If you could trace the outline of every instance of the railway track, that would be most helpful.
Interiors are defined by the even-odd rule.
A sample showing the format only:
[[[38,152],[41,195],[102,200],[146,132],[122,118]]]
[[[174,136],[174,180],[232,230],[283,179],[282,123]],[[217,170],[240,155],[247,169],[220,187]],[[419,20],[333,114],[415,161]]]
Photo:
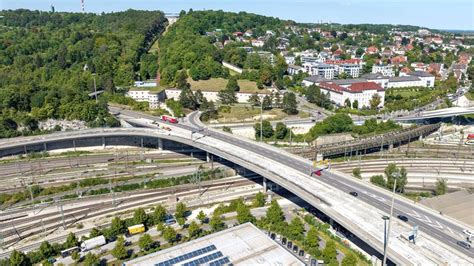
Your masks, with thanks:
[[[192,195],[200,192],[195,190],[200,186],[194,185],[185,185],[171,188],[151,190],[140,192],[138,196],[130,197],[128,192],[117,199],[119,206],[113,206],[111,196],[107,200],[102,202],[64,210],[64,219],[67,226],[71,225],[82,220],[103,215],[109,213],[154,203],[162,200],[166,200],[171,193],[178,197],[182,197]],[[59,212],[55,217],[50,214],[37,214],[32,217],[26,217],[14,219],[0,223],[1,227],[6,229],[2,229],[1,233],[3,237],[5,246],[9,246],[14,244],[23,239],[44,231],[53,231],[62,226],[61,222],[62,220]],[[254,181],[239,177],[212,183],[213,181],[201,184],[201,189],[206,192],[215,191],[225,188],[245,186],[254,183]],[[36,221],[41,221],[41,226],[37,223],[30,223]]]

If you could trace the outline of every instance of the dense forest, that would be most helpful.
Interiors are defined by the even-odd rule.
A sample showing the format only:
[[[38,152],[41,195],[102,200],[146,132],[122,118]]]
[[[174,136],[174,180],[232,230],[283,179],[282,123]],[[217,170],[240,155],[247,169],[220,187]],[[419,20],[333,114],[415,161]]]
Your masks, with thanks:
[[[11,137],[20,134],[32,134],[38,131],[38,121],[48,118],[66,119],[70,120],[75,119],[86,121],[90,126],[118,126],[117,121],[107,113],[105,97],[100,97],[98,104],[88,94],[94,91],[94,77],[98,90],[113,92],[117,87],[130,85],[134,79],[144,79],[156,76],[158,55],[146,53],[166,27],[167,21],[162,12],[129,10],[122,12],[105,14],[59,13],[23,10],[8,11],[0,11],[2,18],[0,26],[0,137]]]
[[[247,54],[244,50],[236,48],[245,44],[226,45],[224,49],[219,49],[213,44],[218,43],[222,43],[230,38],[233,33],[238,31],[243,32],[247,30],[252,30],[254,36],[262,36],[268,29],[276,32],[284,26],[286,22],[276,18],[268,17],[242,12],[238,13],[234,13],[219,11],[194,11],[190,10],[187,14],[182,10],[179,20],[169,28],[166,35],[160,39],[160,66],[161,80],[163,85],[174,85],[176,82],[176,72],[183,69],[190,70],[190,75],[194,80],[204,79],[208,79],[212,77],[228,77],[228,71],[222,67],[221,62],[224,60],[237,65],[241,66],[245,63],[249,64],[255,68],[259,68],[263,66],[258,56],[253,56],[253,61],[246,62]],[[219,34],[211,37],[206,35],[207,32],[218,32]]]

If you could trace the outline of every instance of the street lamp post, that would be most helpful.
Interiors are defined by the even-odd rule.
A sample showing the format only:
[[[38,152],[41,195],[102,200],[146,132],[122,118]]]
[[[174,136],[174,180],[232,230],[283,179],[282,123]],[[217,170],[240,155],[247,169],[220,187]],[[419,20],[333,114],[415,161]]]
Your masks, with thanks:
[[[386,255],[387,241],[387,222],[390,218],[388,216],[384,215],[382,218],[384,221],[384,238],[383,247],[384,259]]]
[[[94,89],[95,97],[96,104],[98,103],[97,94],[96,84],[96,80],[95,78],[96,74],[94,73],[92,73],[94,85]]]
[[[262,143],[263,137],[263,97],[261,100],[261,107],[260,122],[260,140]]]
[[[386,266],[386,261],[387,255],[386,248],[388,245],[390,233],[391,226],[392,220],[393,211],[394,203],[395,192],[397,181],[397,179],[394,180],[394,185],[392,195],[392,200],[391,205],[389,218],[388,231],[387,231],[385,244],[384,251],[383,261],[382,265],[385,266]]]

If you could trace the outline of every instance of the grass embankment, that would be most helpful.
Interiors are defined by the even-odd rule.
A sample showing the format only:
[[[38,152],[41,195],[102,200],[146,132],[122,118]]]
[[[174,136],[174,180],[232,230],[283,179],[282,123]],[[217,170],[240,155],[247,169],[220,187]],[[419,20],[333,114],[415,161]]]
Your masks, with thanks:
[[[227,79],[219,78],[212,78],[208,80],[203,80],[195,81],[188,77],[188,81],[191,86],[192,90],[211,91],[219,91],[226,88],[228,81]],[[263,90],[258,89],[256,82],[251,81],[247,80],[237,80],[240,88],[240,92],[247,93],[254,93],[256,92],[260,94],[270,94],[269,90],[261,89]]]

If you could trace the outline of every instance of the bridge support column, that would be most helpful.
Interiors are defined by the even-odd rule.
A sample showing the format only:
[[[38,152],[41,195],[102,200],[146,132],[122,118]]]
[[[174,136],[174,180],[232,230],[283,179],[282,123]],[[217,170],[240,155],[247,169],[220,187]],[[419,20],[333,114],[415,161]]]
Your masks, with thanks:
[[[391,152],[392,151],[394,146],[393,143],[391,143],[388,148],[389,152]]]
[[[158,143],[157,147],[158,145],[158,150],[161,150],[159,151],[163,150],[163,142],[161,138],[158,138]]]
[[[206,162],[209,163],[211,161],[209,152],[206,152]]]
[[[102,145],[105,150],[106,146],[105,137],[102,137]]]
[[[73,147],[75,153],[76,151],[76,142],[74,138],[73,140]]]
[[[317,153],[316,157],[316,161],[322,161],[324,158],[322,153]]]
[[[422,141],[423,139],[423,135],[420,135],[419,137],[419,141]]]
[[[145,139],[141,138],[141,148],[144,148],[144,140]]]
[[[263,180],[262,184],[263,182],[263,187],[264,193],[266,193],[268,188],[267,181],[268,180],[264,177],[263,176]]]
[[[47,146],[46,141],[44,144],[43,142],[44,152],[45,152],[49,151],[47,150]]]

